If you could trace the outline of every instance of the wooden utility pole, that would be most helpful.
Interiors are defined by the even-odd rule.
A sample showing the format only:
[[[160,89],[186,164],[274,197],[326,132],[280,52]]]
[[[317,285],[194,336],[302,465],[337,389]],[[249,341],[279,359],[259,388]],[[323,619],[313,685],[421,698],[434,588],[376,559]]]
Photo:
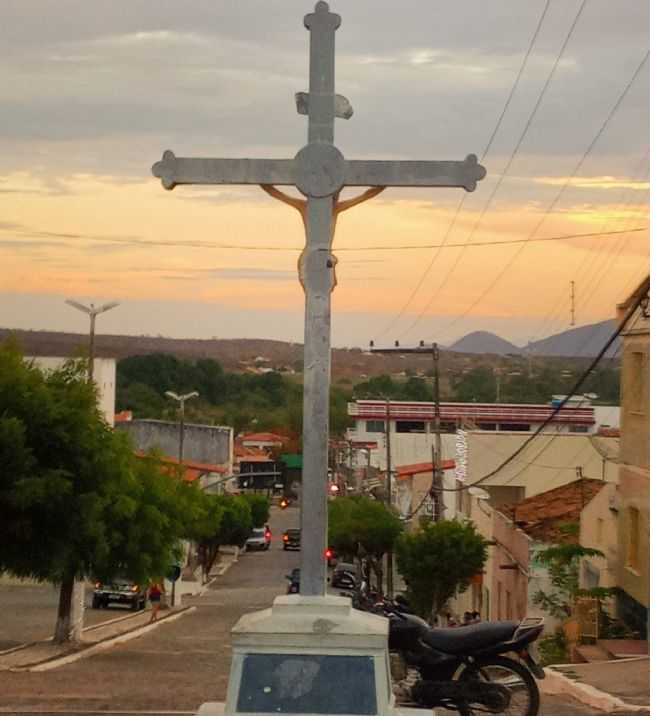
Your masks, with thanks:
[[[386,500],[390,510],[392,507],[392,467],[391,444],[391,407],[390,398],[386,398],[386,408],[385,413],[386,417],[385,426],[386,452]],[[390,599],[393,595],[393,554],[390,550],[387,554],[387,568],[386,572],[387,594]]]
[[[440,393],[439,378],[439,351],[437,343],[432,343],[432,354],[434,369],[434,420],[435,442],[435,454],[433,465],[432,499],[434,500],[435,507],[434,520],[439,522],[443,517],[444,508],[442,499],[443,493],[442,445],[441,438]]]

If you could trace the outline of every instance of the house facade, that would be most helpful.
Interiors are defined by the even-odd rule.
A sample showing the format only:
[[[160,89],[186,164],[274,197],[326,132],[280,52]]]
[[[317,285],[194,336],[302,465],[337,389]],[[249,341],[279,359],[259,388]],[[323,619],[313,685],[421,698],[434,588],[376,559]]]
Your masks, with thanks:
[[[639,299],[644,299],[642,304],[638,306],[622,333],[623,348],[621,378],[621,395],[622,401],[620,458],[621,462],[619,490],[619,538],[620,558],[618,562],[619,617],[643,637],[647,637],[650,618],[650,355],[650,315],[647,310],[647,299],[650,288],[649,275],[618,308],[618,320],[622,321]]]

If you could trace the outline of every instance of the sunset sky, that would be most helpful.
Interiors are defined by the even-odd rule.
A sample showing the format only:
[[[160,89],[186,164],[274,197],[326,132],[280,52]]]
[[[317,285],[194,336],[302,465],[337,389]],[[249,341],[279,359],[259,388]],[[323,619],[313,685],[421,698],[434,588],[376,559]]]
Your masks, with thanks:
[[[517,89],[483,163],[489,174],[472,195],[457,189],[387,190],[375,199],[342,215],[337,226],[338,286],[333,297],[335,345],[365,345],[372,337],[378,342],[436,340],[446,344],[472,330],[491,330],[521,345],[569,327],[569,281],[575,280],[578,325],[612,317],[615,307],[650,269],[650,231],[534,243],[533,238],[617,231],[650,226],[650,60],[641,65],[650,47],[650,3],[633,0],[585,0],[568,0],[342,1],[329,3],[344,19],[337,33],[337,91],[348,98],[356,111],[350,121],[336,120],[336,144],[347,158],[458,159],[485,151],[546,5],[544,20]],[[307,90],[308,36],[301,19],[314,5],[302,0],[136,0],[109,3],[80,0],[4,0],[0,33],[0,327],[85,331],[83,317],[62,303],[66,297],[84,301],[120,300],[121,306],[100,319],[102,332],[194,337],[255,337],[302,341],[303,296],[295,265],[305,236],[297,213],[253,187],[163,189],[149,170],[167,148],[182,156],[290,158],[306,143],[306,118],[295,113],[294,92]],[[574,20],[576,25],[531,121],[531,115]],[[478,247],[472,244],[523,239],[528,243]],[[469,247],[426,248],[444,243]]]

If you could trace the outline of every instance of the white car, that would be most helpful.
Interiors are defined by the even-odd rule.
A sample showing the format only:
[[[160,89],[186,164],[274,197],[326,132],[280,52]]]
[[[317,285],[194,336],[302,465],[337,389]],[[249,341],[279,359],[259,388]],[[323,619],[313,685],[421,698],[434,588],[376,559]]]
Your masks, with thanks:
[[[251,533],[245,544],[245,551],[262,550],[266,550],[270,549],[271,543],[271,531],[267,528],[254,528]]]

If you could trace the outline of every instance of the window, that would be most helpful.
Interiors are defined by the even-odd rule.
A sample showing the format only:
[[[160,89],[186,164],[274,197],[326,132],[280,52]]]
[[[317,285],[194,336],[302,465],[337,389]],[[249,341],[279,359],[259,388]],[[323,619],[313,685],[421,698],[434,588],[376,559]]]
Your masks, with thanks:
[[[366,423],[366,431],[369,433],[385,433],[385,422],[381,420],[367,420]]]
[[[596,542],[601,545],[603,542],[604,523],[604,519],[601,518],[597,518],[596,523]]]
[[[506,589],[505,593],[506,599],[506,619],[512,619],[512,596],[510,591]]]
[[[639,510],[635,508],[629,508],[628,513],[628,538],[627,561],[627,566],[634,571],[638,571],[639,567],[639,555],[640,517]]]
[[[570,425],[569,428],[569,432],[572,433],[588,433],[589,431],[589,426],[583,425]]]
[[[530,432],[530,424],[516,423],[501,423],[499,427],[501,431]]]
[[[640,352],[631,352],[629,360],[629,378],[624,387],[625,392],[624,397],[624,402],[628,405],[631,412],[643,413],[643,403],[644,384],[644,354]]]
[[[457,428],[456,421],[441,421],[440,425],[442,433],[455,433]],[[431,432],[434,432],[434,427],[432,422]]]
[[[396,423],[396,433],[425,433],[425,423],[422,421],[402,421],[398,420]]]
[[[496,423],[478,423],[478,425],[477,426],[479,430],[490,431],[495,431],[497,426],[496,427]]]

